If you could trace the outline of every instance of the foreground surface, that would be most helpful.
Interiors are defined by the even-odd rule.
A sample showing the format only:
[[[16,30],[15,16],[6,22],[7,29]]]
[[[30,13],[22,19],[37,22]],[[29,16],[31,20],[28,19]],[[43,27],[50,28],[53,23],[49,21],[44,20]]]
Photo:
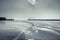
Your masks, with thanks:
[[[33,22],[29,23],[25,22],[27,23],[23,22],[17,22],[13,21],[15,22],[11,21],[0,21],[0,40],[60,40],[60,22],[46,22],[48,21],[44,22],[45,21],[41,22]]]

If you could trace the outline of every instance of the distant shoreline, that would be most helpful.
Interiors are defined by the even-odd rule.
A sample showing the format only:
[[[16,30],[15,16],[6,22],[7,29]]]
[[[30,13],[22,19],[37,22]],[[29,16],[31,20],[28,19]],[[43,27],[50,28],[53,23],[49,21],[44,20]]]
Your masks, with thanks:
[[[28,21],[60,21],[60,19],[28,19]]]

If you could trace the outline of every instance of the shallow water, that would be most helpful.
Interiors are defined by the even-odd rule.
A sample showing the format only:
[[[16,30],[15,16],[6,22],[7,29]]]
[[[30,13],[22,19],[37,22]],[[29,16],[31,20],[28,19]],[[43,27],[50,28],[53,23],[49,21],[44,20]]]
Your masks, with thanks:
[[[27,21],[24,22],[23,20],[23,22],[19,21],[0,21],[0,40],[60,40],[60,22],[56,21],[39,21],[35,22]]]

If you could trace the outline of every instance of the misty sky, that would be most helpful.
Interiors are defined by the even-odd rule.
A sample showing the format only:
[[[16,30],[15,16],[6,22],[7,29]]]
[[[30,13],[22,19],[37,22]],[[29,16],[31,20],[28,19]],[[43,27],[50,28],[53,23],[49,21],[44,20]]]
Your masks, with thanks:
[[[7,17],[8,18],[21,19],[34,18],[59,18],[60,20],[60,0],[36,0],[36,3],[34,5],[30,4],[27,0],[0,0],[0,16]]]

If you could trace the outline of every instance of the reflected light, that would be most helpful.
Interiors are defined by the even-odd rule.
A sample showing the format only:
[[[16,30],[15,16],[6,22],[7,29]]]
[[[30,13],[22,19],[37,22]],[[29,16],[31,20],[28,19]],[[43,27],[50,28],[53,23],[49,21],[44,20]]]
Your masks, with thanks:
[[[35,5],[36,1],[37,0],[28,0],[28,1],[30,4]]]

